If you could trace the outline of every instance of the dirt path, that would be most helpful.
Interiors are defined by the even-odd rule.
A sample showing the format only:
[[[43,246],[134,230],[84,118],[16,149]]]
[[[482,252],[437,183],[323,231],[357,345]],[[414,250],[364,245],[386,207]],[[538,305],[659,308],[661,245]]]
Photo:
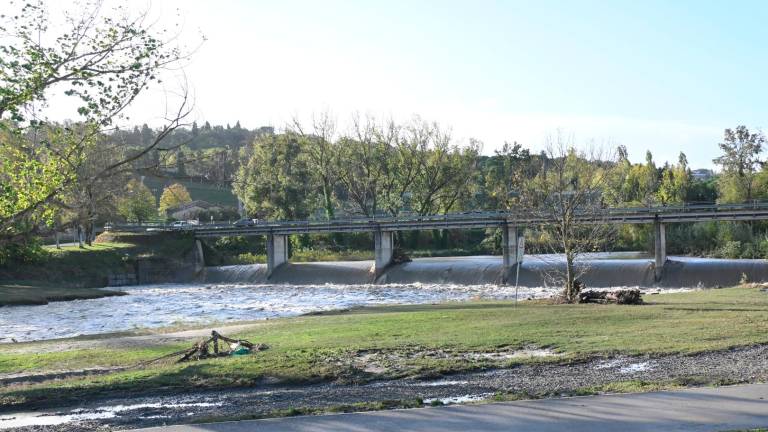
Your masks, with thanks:
[[[318,410],[358,403],[377,403],[383,401],[410,401],[411,406],[420,400],[425,404],[434,404],[486,400],[497,395],[544,397],[579,394],[589,389],[600,389],[612,383],[636,383],[645,383],[641,388],[654,388],[648,383],[671,383],[701,385],[768,381],[768,344],[743,348],[687,355],[599,358],[577,363],[523,365],[519,367],[458,374],[431,380],[402,379],[373,382],[365,385],[327,384],[299,386],[271,385],[266,382],[256,388],[207,391],[174,395],[106,399],[48,412],[20,413],[0,412],[0,427],[19,432],[41,431],[68,432],[127,429],[219,419],[268,416],[280,410]],[[46,426],[32,426],[46,421]]]

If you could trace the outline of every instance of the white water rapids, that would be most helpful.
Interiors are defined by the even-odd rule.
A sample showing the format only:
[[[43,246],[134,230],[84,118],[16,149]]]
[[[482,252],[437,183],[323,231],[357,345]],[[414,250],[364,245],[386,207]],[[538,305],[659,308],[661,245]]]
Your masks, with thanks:
[[[124,296],[50,303],[46,305],[5,307],[0,309],[0,342],[40,340],[184,324],[205,324],[264,319],[298,315],[310,312],[374,305],[435,303],[476,299],[514,299],[514,287],[491,285],[418,284],[308,285],[184,284],[136,286],[124,289],[129,295]],[[521,299],[550,296],[553,291],[545,288],[525,288],[518,291]]]

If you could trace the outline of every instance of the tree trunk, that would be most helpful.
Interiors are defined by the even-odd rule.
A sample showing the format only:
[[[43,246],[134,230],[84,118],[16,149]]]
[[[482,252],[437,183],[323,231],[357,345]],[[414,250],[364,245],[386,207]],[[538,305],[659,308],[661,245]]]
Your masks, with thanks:
[[[77,228],[77,240],[79,248],[83,248],[84,247],[83,242],[83,230],[81,225],[78,225]]]
[[[566,264],[566,277],[564,294],[567,302],[571,304],[574,300],[575,295],[574,290],[574,281],[575,281],[573,257],[569,250],[565,252]]]

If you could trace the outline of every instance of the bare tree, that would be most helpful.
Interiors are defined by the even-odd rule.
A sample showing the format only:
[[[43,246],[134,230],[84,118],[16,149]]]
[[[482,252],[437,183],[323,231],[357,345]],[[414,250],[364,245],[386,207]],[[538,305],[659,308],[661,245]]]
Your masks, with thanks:
[[[328,220],[333,219],[335,214],[333,197],[335,185],[338,181],[338,176],[336,156],[337,152],[335,148],[336,122],[330,112],[325,111],[319,114],[314,114],[312,118],[312,131],[306,131],[297,117],[293,118],[292,122],[287,129],[291,132],[298,134],[305,140],[306,152],[311,172],[318,177],[323,199],[323,206]]]
[[[534,180],[528,184],[523,196],[524,210],[539,223],[539,229],[548,234],[551,240],[548,245],[553,253],[563,253],[565,265],[556,267],[545,275],[547,279],[561,285],[563,289],[562,298],[568,302],[577,302],[581,284],[580,279],[590,268],[582,259],[585,253],[601,250],[614,232],[613,226],[605,222],[602,194],[609,181],[609,171],[614,165],[602,149],[594,147],[577,150],[572,138],[566,138],[560,132],[548,139],[543,166]]]

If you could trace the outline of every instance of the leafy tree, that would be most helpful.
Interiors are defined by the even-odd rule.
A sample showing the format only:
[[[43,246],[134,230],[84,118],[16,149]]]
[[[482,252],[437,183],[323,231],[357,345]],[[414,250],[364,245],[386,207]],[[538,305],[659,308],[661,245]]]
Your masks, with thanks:
[[[723,142],[718,145],[724,153],[712,161],[721,166],[723,170],[718,182],[720,201],[725,202],[740,202],[755,199],[756,176],[762,164],[760,157],[762,147],[765,142],[765,137],[761,132],[751,133],[746,126],[741,125],[733,129],[725,129]]]
[[[55,207],[67,189],[76,184],[81,188],[122,171],[151,151],[171,131],[180,126],[186,112],[186,105],[183,101],[179,110],[160,131],[151,143],[140,150],[124,154],[94,172],[80,169],[87,162],[86,151],[122,116],[126,108],[147,88],[158,81],[160,72],[184,56],[159,35],[162,31],[148,27],[142,16],[131,16],[126,5],[108,9],[97,1],[69,12],[62,23],[50,23],[47,4],[42,1],[12,2],[9,9],[0,16],[0,30],[3,34],[0,52],[0,247],[45,222],[51,223]],[[47,104],[52,91],[61,92],[75,101],[78,127],[55,125],[37,115],[39,107]],[[84,171],[89,171],[87,179],[82,177]]]
[[[685,154],[681,152],[678,160],[678,164],[674,166],[665,165],[660,183],[658,189],[657,196],[660,203],[664,205],[669,204],[677,204],[685,202],[687,196],[691,185],[690,171],[688,167],[687,158]]]
[[[159,207],[159,213],[161,217],[165,217],[168,209],[192,202],[191,196],[185,186],[179,183],[175,183],[168,186],[164,189],[160,198]]]
[[[309,215],[310,204],[313,200],[317,203],[317,197],[312,195],[313,185],[307,184],[309,179],[316,178],[311,175],[305,157],[302,157],[303,143],[299,135],[290,133],[286,134],[271,134],[258,136],[251,145],[241,150],[241,162],[233,183],[233,188],[237,196],[244,204],[248,214],[270,219],[304,219]]]
[[[119,214],[124,217],[127,221],[141,223],[145,222],[156,214],[156,203],[155,198],[151,191],[142,183],[136,179],[132,179],[128,183],[122,196],[118,201],[117,209]]]
[[[485,168],[485,188],[487,196],[486,208],[495,209],[511,209],[517,204],[525,182],[531,179],[535,173],[530,152],[517,142],[511,143],[505,142],[501,149],[495,151],[495,155],[489,160]]]

